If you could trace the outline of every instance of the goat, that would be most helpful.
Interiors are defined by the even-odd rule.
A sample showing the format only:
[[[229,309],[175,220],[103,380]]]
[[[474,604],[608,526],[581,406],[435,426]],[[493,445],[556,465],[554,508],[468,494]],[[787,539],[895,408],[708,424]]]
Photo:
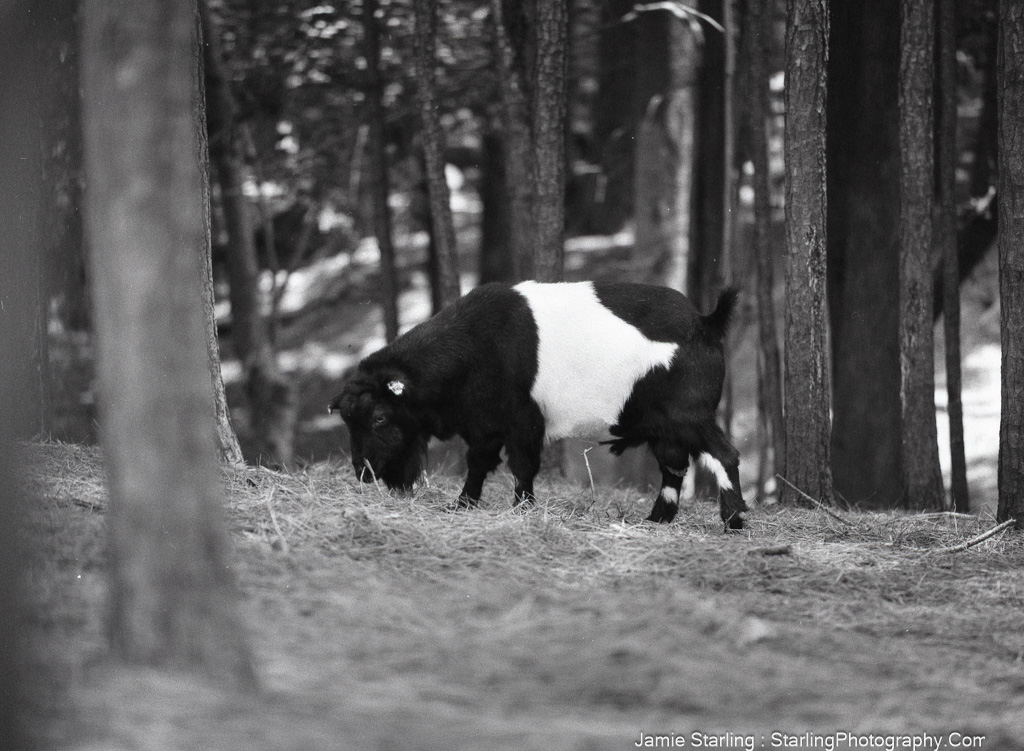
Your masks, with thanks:
[[[465,508],[478,504],[486,476],[500,464],[502,448],[515,481],[514,503],[531,502],[544,443],[568,437],[602,438],[615,454],[647,443],[662,472],[661,487],[647,520],[668,523],[676,516],[682,482],[691,458],[712,470],[719,484],[721,517],[727,528],[742,529],[744,505],[738,475],[738,454],[714,419],[725,374],[722,341],[738,297],[735,290],[723,291],[713,312],[702,317],[684,295],[668,288],[640,284],[588,282],[547,284],[528,281],[512,286],[499,283],[482,285],[362,361],[328,409],[340,413],[349,430],[354,471],[363,481],[381,480],[391,489],[409,489],[421,473],[428,439],[460,436],[466,441],[468,473],[457,504]]]

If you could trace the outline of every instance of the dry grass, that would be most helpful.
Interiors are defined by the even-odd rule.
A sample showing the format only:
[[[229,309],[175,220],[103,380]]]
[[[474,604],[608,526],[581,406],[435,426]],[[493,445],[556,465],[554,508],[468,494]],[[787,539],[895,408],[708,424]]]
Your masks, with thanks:
[[[723,534],[714,504],[687,504],[671,526],[643,523],[650,500],[632,490],[576,488],[553,480],[539,483],[540,504],[524,513],[510,509],[511,480],[502,474],[488,484],[482,509],[451,512],[458,484],[442,476],[405,498],[355,481],[347,464],[319,464],[291,475],[250,468],[224,472],[243,612],[263,683],[258,697],[238,697],[186,677],[89,665],[102,652],[103,536],[106,501],[98,452],[71,445],[45,444],[28,449],[39,510],[32,532],[39,554],[31,579],[39,610],[36,667],[42,677],[33,704],[42,737],[54,744],[86,748],[361,749],[629,749],[642,732],[706,732],[974,730],[988,735],[992,748],[1012,747],[1024,729],[1024,546],[1018,533],[1003,533],[958,554],[936,552],[992,527],[992,520],[961,516],[845,513],[843,522],[818,510],[767,508],[752,511],[743,534]]]

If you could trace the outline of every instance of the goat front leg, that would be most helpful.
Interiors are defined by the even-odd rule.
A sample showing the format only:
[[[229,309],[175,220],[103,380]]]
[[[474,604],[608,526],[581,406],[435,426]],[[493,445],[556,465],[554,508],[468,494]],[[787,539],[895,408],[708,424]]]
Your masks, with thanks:
[[[501,439],[493,439],[474,441],[470,444],[466,457],[468,470],[466,480],[457,502],[459,508],[466,508],[475,507],[479,502],[486,476],[500,464]]]

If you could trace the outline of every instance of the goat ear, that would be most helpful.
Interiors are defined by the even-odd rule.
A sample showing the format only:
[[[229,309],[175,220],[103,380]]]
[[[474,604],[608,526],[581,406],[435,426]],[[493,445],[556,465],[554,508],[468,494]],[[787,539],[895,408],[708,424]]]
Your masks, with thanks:
[[[402,396],[406,389],[406,385],[403,381],[396,379],[387,382],[387,389],[396,396]]]

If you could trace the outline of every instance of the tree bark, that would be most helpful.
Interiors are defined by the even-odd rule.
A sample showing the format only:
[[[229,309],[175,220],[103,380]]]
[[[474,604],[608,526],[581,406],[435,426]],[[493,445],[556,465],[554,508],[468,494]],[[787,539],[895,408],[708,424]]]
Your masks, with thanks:
[[[953,0],[938,0],[937,17],[938,40],[937,133],[937,174],[935,242],[942,247],[945,309],[944,318],[945,366],[947,384],[951,474],[950,492],[953,510],[967,514],[970,508],[966,471],[962,394],[959,279],[957,236],[956,178],[957,150],[957,99],[955,5]]]
[[[998,521],[1017,519],[1016,529],[1024,529],[1024,386],[1024,5],[1014,0],[998,0],[999,38],[997,84],[1000,94],[998,102],[998,192],[1000,201],[999,272],[1001,311],[1001,346],[1002,350],[1000,439],[998,462]]]
[[[901,436],[903,455],[903,506],[924,510],[942,509],[943,505],[943,487],[939,460],[934,395],[935,387],[932,306],[932,264],[931,260],[934,174],[934,124],[933,113],[935,34],[934,0],[901,0],[901,64],[899,90],[900,172],[900,348],[902,413]]]
[[[414,0],[414,63],[417,96],[420,112],[422,145],[431,219],[431,234],[436,263],[437,298],[441,308],[453,302],[461,296],[456,237],[451,209],[450,195],[445,173],[444,135],[439,118],[435,79],[436,7],[434,0]]]
[[[832,459],[836,492],[849,503],[883,509],[899,504],[901,471],[899,342],[898,331],[898,130],[899,5],[891,0],[834,0],[830,3],[831,23],[827,136],[828,182],[828,266],[834,394]]]
[[[380,296],[383,313],[386,340],[390,342],[397,338],[399,331],[398,300],[398,288],[395,251],[392,239],[389,183],[382,98],[383,88],[380,71],[379,29],[375,15],[378,5],[377,0],[363,0],[362,15],[364,52],[367,62],[367,83],[366,102],[369,131],[369,158],[373,211],[373,226],[380,254],[381,281]]]
[[[697,74],[701,69],[701,52],[699,43],[692,29],[669,14],[661,13],[669,27],[670,71],[669,88],[666,95],[664,121],[666,145],[671,157],[668,161],[670,198],[669,211],[665,228],[667,251],[663,283],[686,294],[692,293],[694,284],[691,274],[694,264],[694,225],[696,170],[698,159],[696,148],[698,120],[697,106],[698,98]]]
[[[555,282],[563,280],[564,269],[565,197],[568,34],[568,0],[537,0],[535,30],[536,62],[531,101],[532,160],[535,196],[533,206],[536,234],[533,250],[533,277],[540,282]]]
[[[748,18],[752,60],[749,127],[752,163],[754,168],[754,251],[756,259],[756,278],[759,343],[763,372],[758,381],[762,420],[769,438],[774,466],[765,476],[785,475],[785,426],[782,401],[781,363],[776,326],[774,299],[774,256],[770,234],[771,216],[767,127],[770,114],[769,77],[770,46],[773,30],[770,0],[751,0]]]
[[[830,448],[830,404],[825,297],[826,279],[826,178],[825,147],[826,109],[826,66],[828,54],[829,15],[825,0],[790,0],[786,41],[786,124],[785,131],[787,274],[785,374],[786,473],[789,481],[824,504],[833,502]],[[797,494],[787,484],[781,497],[784,502],[801,503]]]
[[[217,442],[221,460],[233,464],[242,464],[244,460],[238,440],[230,422],[230,416],[222,374],[219,340],[215,314],[215,300],[212,263],[210,164],[208,144],[205,80],[205,66],[202,55],[198,55],[193,70],[193,121],[198,149],[198,160],[202,190],[202,212],[204,235],[204,258],[202,279],[203,293],[203,315],[212,392]],[[195,7],[197,32],[201,48],[204,42],[202,14],[198,2]]]
[[[83,75],[86,170],[89,178],[86,206],[92,253],[102,438],[107,464],[109,492],[110,638],[115,655],[128,662],[197,670],[236,685],[253,687],[255,680],[250,654],[235,611],[237,595],[230,571],[221,502],[202,311],[201,285],[204,242],[201,178],[193,117],[194,73],[198,51],[194,0],[89,1],[84,12]]]
[[[204,1],[205,53],[205,78],[208,89],[207,112],[212,135],[209,141],[209,154],[218,174],[228,237],[227,251],[233,331],[232,338],[236,354],[244,367],[251,428],[255,442],[257,459],[278,466],[290,466],[293,458],[293,444],[297,410],[293,385],[279,369],[265,312],[265,302],[259,286],[260,271],[256,256],[253,223],[249,204],[243,192],[244,178],[245,146],[235,114],[237,109],[223,65],[215,29]]]

